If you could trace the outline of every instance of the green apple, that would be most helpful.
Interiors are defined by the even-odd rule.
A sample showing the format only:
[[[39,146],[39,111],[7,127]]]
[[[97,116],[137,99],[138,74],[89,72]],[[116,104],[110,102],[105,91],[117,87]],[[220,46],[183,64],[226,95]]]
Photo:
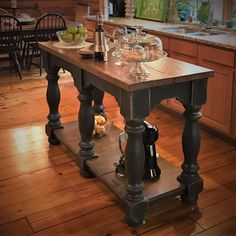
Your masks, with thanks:
[[[84,41],[84,36],[81,34],[75,34],[74,37],[74,42],[81,43]]]
[[[61,38],[64,42],[69,43],[73,41],[73,34],[70,33],[66,31],[65,31],[61,34]]]
[[[77,26],[70,26],[67,28],[67,32],[68,32],[74,35],[77,33]]]
[[[80,26],[78,29],[77,33],[84,35],[87,34],[87,28],[83,26]]]

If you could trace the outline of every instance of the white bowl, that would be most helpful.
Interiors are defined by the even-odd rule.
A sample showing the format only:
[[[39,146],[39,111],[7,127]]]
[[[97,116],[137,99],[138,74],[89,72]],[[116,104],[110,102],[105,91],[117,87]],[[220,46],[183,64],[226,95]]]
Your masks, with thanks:
[[[80,45],[84,43],[87,37],[87,33],[84,37],[84,40],[80,42],[77,42],[73,41],[68,43],[64,41],[61,37],[61,34],[66,31],[59,31],[57,32],[56,33],[58,38],[60,42],[60,44],[67,46],[76,46]]]

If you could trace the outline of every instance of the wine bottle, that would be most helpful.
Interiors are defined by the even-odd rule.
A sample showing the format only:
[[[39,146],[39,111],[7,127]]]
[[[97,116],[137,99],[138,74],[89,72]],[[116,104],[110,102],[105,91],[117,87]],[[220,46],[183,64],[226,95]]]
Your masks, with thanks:
[[[106,51],[105,44],[105,31],[103,27],[103,21],[104,23],[103,16],[99,11],[96,16],[97,23],[97,27],[95,31],[94,38],[94,54],[95,60],[100,61],[104,61],[105,49]]]

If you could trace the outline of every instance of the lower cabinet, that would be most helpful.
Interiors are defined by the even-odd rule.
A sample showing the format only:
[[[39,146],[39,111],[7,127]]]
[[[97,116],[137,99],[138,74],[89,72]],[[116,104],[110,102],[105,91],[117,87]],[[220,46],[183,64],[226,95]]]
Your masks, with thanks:
[[[235,140],[236,138],[236,68],[234,72],[234,73],[233,94],[232,103],[233,101],[232,107],[232,111],[231,126],[231,135]]]
[[[209,78],[208,83],[207,103],[203,106],[202,111],[203,115],[201,121],[203,123],[210,127],[215,129],[231,137],[231,130],[232,108],[234,73],[233,69],[234,67],[234,52],[216,48],[205,46],[199,46],[199,60],[198,64],[211,69],[214,70],[214,78]]]
[[[202,111],[203,115],[201,121],[211,127],[223,132],[228,135],[230,135],[231,121],[232,96],[233,88],[233,71],[227,69],[221,68],[215,65],[211,65],[207,63],[201,63],[200,65],[214,70],[214,77],[208,79],[207,99],[207,103],[203,106]]]

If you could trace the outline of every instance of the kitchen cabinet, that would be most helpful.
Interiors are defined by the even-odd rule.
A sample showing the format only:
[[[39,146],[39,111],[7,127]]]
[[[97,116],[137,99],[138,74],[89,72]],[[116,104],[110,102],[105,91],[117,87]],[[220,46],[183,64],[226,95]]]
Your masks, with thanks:
[[[196,43],[188,42],[190,41],[185,41],[178,39],[170,38],[169,41],[169,53],[170,57],[176,58],[193,64],[197,64],[198,50],[198,46]]]
[[[222,132],[227,135],[230,135],[231,127],[231,116],[233,89],[233,76],[234,56],[233,52],[206,46],[199,45],[199,65],[215,70],[214,78],[209,80],[208,84],[207,103],[203,106],[202,111],[203,116],[202,117],[201,122],[217,130]]]
[[[232,112],[231,127],[231,135],[233,139],[236,139],[236,68],[234,71],[234,76],[233,91],[233,96],[232,103],[233,101],[232,108]],[[235,65],[234,69],[236,67],[236,63],[235,61]]]

